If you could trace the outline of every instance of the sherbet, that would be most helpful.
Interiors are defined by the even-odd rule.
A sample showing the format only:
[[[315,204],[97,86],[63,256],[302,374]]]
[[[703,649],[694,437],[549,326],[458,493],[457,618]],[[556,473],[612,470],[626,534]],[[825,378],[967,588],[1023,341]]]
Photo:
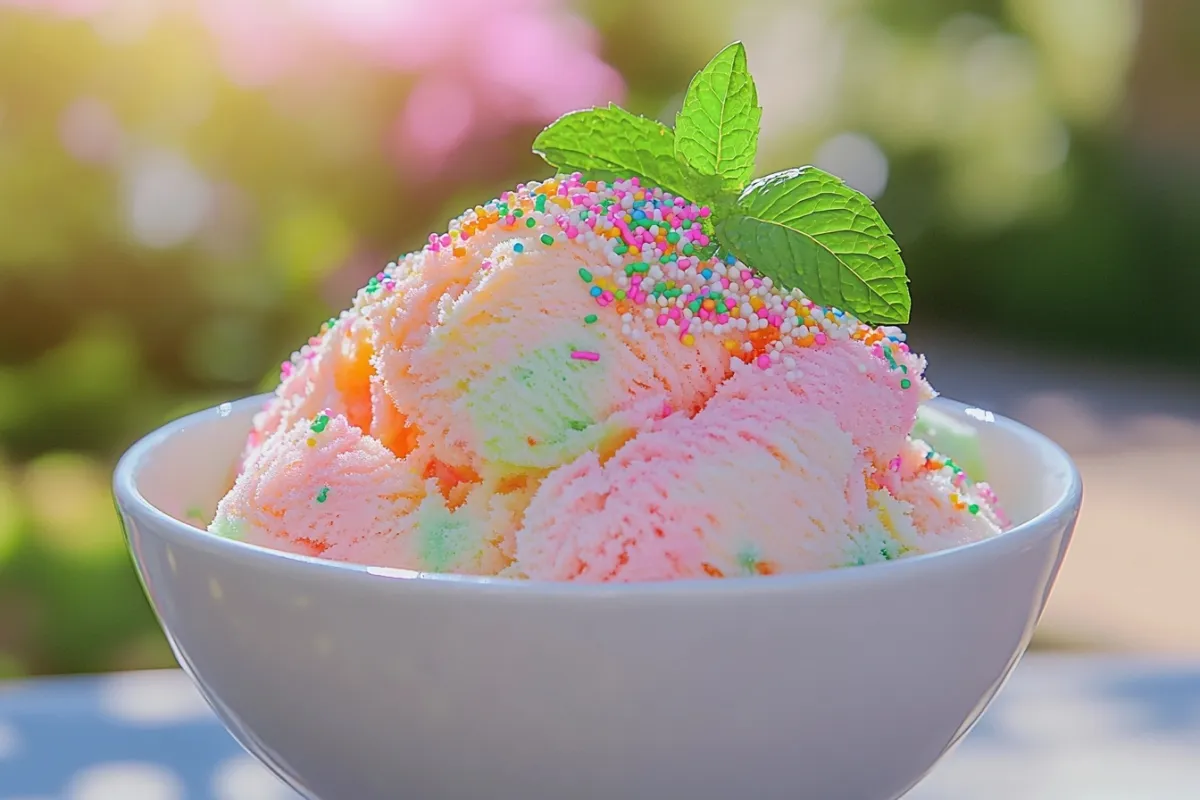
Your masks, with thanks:
[[[285,364],[278,391],[255,421],[235,484],[218,508],[211,532],[298,553],[373,565],[550,580],[630,581],[768,574],[858,565],[928,552],[997,535],[1008,525],[992,492],[910,434],[922,403],[935,395],[923,376],[924,364],[898,328],[868,326],[848,312],[814,303],[800,289],[783,289],[732,256],[708,257],[707,209],[633,179],[597,183],[577,174],[524,185],[462,215],[424,248],[388,265],[356,294],[355,301]]]

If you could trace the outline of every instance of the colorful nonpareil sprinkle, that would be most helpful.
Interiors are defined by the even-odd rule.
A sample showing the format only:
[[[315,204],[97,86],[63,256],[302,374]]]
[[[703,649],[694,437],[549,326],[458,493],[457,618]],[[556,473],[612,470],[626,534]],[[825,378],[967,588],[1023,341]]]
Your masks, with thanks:
[[[525,254],[531,246],[554,247],[564,240],[586,248],[587,265],[576,267],[584,302],[594,303],[597,312],[583,316],[584,324],[594,324],[602,314],[616,314],[622,333],[636,338],[643,332],[633,318],[638,316],[674,335],[683,346],[693,347],[703,337],[716,337],[729,352],[744,363],[769,371],[777,369],[782,354],[789,347],[822,348],[851,338],[862,343],[867,355],[885,360],[900,389],[912,388],[908,344],[899,328],[868,326],[844,310],[816,305],[798,289],[782,291],[731,255],[716,257],[709,252],[713,244],[702,223],[712,211],[633,178],[611,183],[589,180],[578,174],[523,184],[488,203],[474,207],[450,223],[448,233],[431,235],[423,251],[467,258],[466,242],[486,231],[511,232],[513,254]],[[416,266],[419,254],[409,254],[371,278],[360,291],[360,301],[367,302],[393,290]],[[316,350],[306,346],[283,366],[282,380]],[[323,325],[321,335],[336,335],[346,327],[333,320]],[[786,370],[790,380],[800,378],[793,370]],[[491,268],[490,259],[479,270]]]

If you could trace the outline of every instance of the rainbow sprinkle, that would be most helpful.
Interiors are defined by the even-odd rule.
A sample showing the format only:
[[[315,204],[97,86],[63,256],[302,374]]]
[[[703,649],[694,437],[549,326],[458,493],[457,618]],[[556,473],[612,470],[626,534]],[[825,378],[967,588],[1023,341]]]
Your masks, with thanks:
[[[593,351],[572,351],[571,356],[572,359],[596,362],[600,360],[600,354]]]
[[[513,254],[570,242],[592,251],[587,266],[578,268],[581,296],[594,302],[597,313],[584,316],[584,324],[594,324],[602,314],[615,314],[622,334],[635,339],[645,334],[645,325],[656,326],[675,336],[682,345],[692,347],[703,338],[716,338],[733,357],[732,366],[750,365],[768,371],[781,370],[790,382],[804,377],[784,354],[787,348],[821,348],[849,338],[861,342],[867,353],[885,361],[899,389],[911,389],[909,348],[899,328],[869,326],[842,310],[815,304],[798,289],[783,291],[731,255],[718,258],[709,254],[713,244],[704,228],[712,210],[653,187],[644,186],[637,178],[613,182],[586,180],[578,174],[525,184],[452,220],[447,233],[431,234],[423,251],[468,258],[466,245],[472,237],[497,228],[511,235]],[[389,265],[362,288],[358,304],[394,290],[400,280],[418,266],[418,254],[411,254]],[[283,368],[283,380],[316,351],[305,346]],[[338,330],[326,322],[321,334]]]

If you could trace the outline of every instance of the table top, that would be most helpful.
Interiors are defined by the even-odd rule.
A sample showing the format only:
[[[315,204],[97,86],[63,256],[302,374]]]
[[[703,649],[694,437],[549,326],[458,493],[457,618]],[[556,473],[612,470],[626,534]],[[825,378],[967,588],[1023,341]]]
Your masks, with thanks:
[[[1182,800],[1200,797],[1200,663],[1111,657],[1030,655],[1021,663],[1007,687],[967,738],[906,800]],[[163,671],[0,682],[0,800],[293,800],[298,797],[243,752],[219,724],[181,672]]]

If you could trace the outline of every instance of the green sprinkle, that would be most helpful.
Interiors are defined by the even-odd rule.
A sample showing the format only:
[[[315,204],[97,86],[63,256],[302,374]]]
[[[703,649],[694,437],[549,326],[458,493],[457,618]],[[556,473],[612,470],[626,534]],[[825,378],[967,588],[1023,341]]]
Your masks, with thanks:
[[[598,319],[597,314],[590,314],[586,316],[585,315],[584,320],[586,324],[591,324],[595,323]]]
[[[692,228],[692,221],[685,219],[681,224],[681,228],[685,230]]]
[[[665,292],[668,288],[666,282],[658,282],[655,286],[653,291],[658,294]]]
[[[509,209],[507,204],[501,204],[498,208],[498,212],[500,216],[504,217],[509,215]]]
[[[331,328],[337,323],[337,318],[332,317],[326,321],[326,325]]]
[[[659,257],[659,263],[664,264],[670,263],[671,259],[669,255],[664,255]]]
[[[617,300],[622,300],[626,299],[627,295],[625,290],[617,290],[614,295]]]
[[[320,490],[316,496],[316,503],[324,503],[327,499],[330,489],[327,485]]]
[[[588,270],[584,268],[579,268],[578,273],[582,280],[589,283],[593,280],[593,275]]]
[[[666,238],[668,242],[674,244],[678,242],[680,238],[680,234],[676,231],[672,231],[668,233]]]
[[[517,218],[520,218],[524,216],[524,210],[520,208],[513,210],[512,215]]]
[[[979,505],[973,503],[968,506],[968,511],[973,515],[978,514],[980,509]]]
[[[373,276],[369,279],[367,283],[366,290],[368,293],[372,293],[378,290],[380,285],[378,278]]]
[[[521,253],[524,251],[524,247],[522,243],[518,242],[513,245],[513,249],[515,253]]]
[[[626,265],[624,269],[626,275],[630,277],[633,273],[633,265]]]
[[[909,389],[911,386],[911,381],[906,378],[900,381],[900,385],[902,389]]]
[[[647,273],[650,268],[648,264],[644,262],[638,262],[631,265],[634,272],[641,273]]]
[[[536,226],[536,221],[532,216],[526,220],[526,225],[528,228],[532,228]]]
[[[320,414],[310,426],[311,432],[320,433],[324,431],[330,420],[328,416],[324,414]]]
[[[542,243],[548,246],[554,244],[554,237],[548,234],[542,234],[540,238]]]
[[[536,211],[540,212],[544,212],[547,198],[545,194],[541,194],[536,197],[535,203],[535,207]]]
[[[689,256],[693,254],[694,248],[692,244],[689,242],[685,243],[682,249],[684,254]]]
[[[890,368],[893,370],[897,369],[897,363],[895,360],[890,348],[884,348],[883,352],[886,358],[890,365]]]
[[[628,250],[628,246],[624,244],[620,244],[614,247],[614,253],[620,255],[624,255]]]
[[[697,300],[694,300],[686,306],[694,313],[697,313],[701,307],[701,301]]]

